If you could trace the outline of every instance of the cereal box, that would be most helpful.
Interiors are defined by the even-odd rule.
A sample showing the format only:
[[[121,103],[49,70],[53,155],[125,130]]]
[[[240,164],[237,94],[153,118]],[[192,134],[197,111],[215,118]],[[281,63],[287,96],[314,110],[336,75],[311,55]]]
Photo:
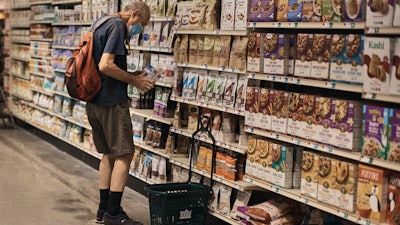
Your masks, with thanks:
[[[271,33],[267,33],[264,37],[263,46],[264,58],[263,69],[263,73],[285,75],[285,65],[287,62],[288,57],[285,57],[285,49],[289,43],[285,41],[285,35],[283,34]]]
[[[246,92],[246,97],[245,112],[246,110],[245,117],[245,124],[251,126],[256,126],[257,128],[257,118],[259,106],[259,96],[260,88],[256,87],[247,87]]]
[[[317,97],[316,100],[317,104],[316,105],[316,110],[315,115],[316,123],[315,128],[317,132],[317,136],[316,140],[321,141],[319,142],[327,144],[331,145],[335,144],[334,141],[334,122],[333,118],[335,114],[335,105],[336,101],[332,98],[326,97]]]
[[[246,161],[245,174],[249,176],[256,177],[257,177],[257,173],[258,169],[257,160],[259,158],[258,153],[256,150],[257,143],[257,139],[253,136],[249,136],[248,140],[247,157]]]
[[[300,192],[301,194],[312,198],[317,199],[318,183],[319,176],[318,173],[318,169],[319,155],[308,151],[303,151],[302,162],[301,186]]]
[[[394,41],[394,46],[393,59],[391,73],[391,78],[390,85],[389,94],[398,95],[400,95],[400,38],[396,38]],[[400,15],[400,10],[399,13]]]
[[[334,34],[333,36],[332,34],[331,47],[331,53],[330,74],[330,80],[335,81],[346,81],[347,79],[347,75],[346,70],[344,65],[347,59],[346,52],[346,36],[343,34]]]
[[[366,9],[366,26],[369,27],[391,27],[393,23],[394,4],[394,0],[369,0]]]
[[[288,0],[288,9],[289,7],[288,13],[288,17],[287,21],[290,22],[301,22],[302,20],[303,0]]]
[[[248,18],[247,20],[248,10],[248,0],[236,0],[235,15],[235,20],[234,24],[235,26],[235,30],[246,30],[247,28],[247,24]]]
[[[377,106],[369,105],[363,105],[363,128],[362,132],[363,137],[362,142],[362,154],[369,157],[382,159],[386,159],[386,148],[388,143],[387,138],[388,117],[389,109]]]
[[[400,3],[399,1],[395,1],[394,4],[394,11],[393,26],[400,26]]]
[[[334,124],[335,124],[333,132],[334,136],[333,144],[337,147],[352,151],[359,151],[360,147],[362,132],[361,126],[362,124],[362,105],[360,102],[354,101],[335,99],[335,113],[333,116]]]
[[[310,77],[311,75],[311,68],[312,52],[313,34],[309,34],[301,33],[302,34],[298,34],[297,39],[296,56],[294,74],[295,76],[304,77]]]
[[[347,56],[346,60],[343,66],[345,71],[346,71],[346,77],[345,81],[347,81],[354,84],[362,84],[363,82],[363,63],[364,39],[364,35],[356,34],[350,34],[346,36],[346,50],[345,52]]]
[[[293,185],[292,183],[293,188],[298,189],[300,188],[301,184],[301,177],[302,167],[302,163],[303,147],[296,146],[295,149],[294,157],[293,162]]]
[[[294,147],[281,144],[282,143],[270,143],[270,148],[269,152],[271,156],[272,163],[270,169],[271,167],[271,183],[286,188],[291,188],[293,180],[293,167]]]
[[[285,36],[285,37],[289,39],[289,47],[288,62],[286,66],[287,66],[287,71],[288,75],[294,75],[294,71],[296,54],[296,45],[297,39],[296,35],[290,34]]]
[[[235,0],[222,0],[221,5],[221,14],[220,29],[223,30],[234,30],[235,14]]]
[[[356,212],[360,217],[379,223],[385,222],[386,217],[388,185],[388,173],[383,169],[367,166],[360,164],[358,168],[357,200],[356,201]]]
[[[248,50],[247,63],[247,70],[253,72],[261,72],[261,57],[260,59],[261,51],[261,40],[263,35],[260,33],[252,32],[250,33],[249,34],[248,47],[247,52]]]
[[[389,136],[388,153],[387,160],[390,161],[400,163],[400,110],[398,109],[390,109],[389,112],[389,131],[388,129]]]
[[[311,73],[311,77],[318,79],[328,79],[329,77],[330,54],[331,42],[331,36],[333,35],[327,34],[314,34],[314,36],[312,44],[313,54],[312,52]]]
[[[249,21],[252,22],[273,22],[275,17],[275,0],[265,0],[261,1],[257,0],[251,0],[250,5],[250,10]]]
[[[399,215],[400,211],[400,175],[397,173],[391,173],[389,179],[388,195],[387,198],[388,199],[387,206],[387,212],[386,221],[389,225],[393,225],[400,224],[400,219]]]
[[[302,20],[304,22],[320,22],[322,19],[322,0],[305,0],[303,1]]]
[[[260,97],[259,103],[260,101],[259,107],[257,125],[257,127],[267,130],[271,130],[271,110],[270,99],[272,99],[273,91],[269,89],[263,88],[260,90],[259,99]]]
[[[373,93],[388,94],[389,92],[390,75],[391,53],[391,39],[383,37],[365,37],[364,53],[363,80],[363,90],[368,93]]]
[[[345,23],[346,22],[361,22],[365,21],[365,7],[366,1],[358,0],[343,0],[344,2],[343,7],[344,5],[343,14]]]
[[[337,160],[336,165],[334,169],[334,174],[336,174],[334,182],[335,194],[334,201],[336,206],[342,209],[346,210],[350,212],[354,212],[355,210],[356,199],[357,187],[357,165],[352,163],[339,160]]]
[[[257,144],[256,151],[258,152],[257,165],[257,177],[261,179],[262,180],[269,182],[271,181],[271,170],[269,169],[271,162],[270,157],[268,157],[270,151],[269,147],[271,143],[270,144],[267,140],[261,139],[257,139]]]
[[[277,0],[276,20],[278,22],[287,22],[288,20],[288,13],[289,9],[288,4],[288,0]]]
[[[317,198],[319,201],[330,205],[334,205],[335,201],[335,175],[337,175],[333,172],[337,169],[336,168],[338,161],[330,157],[326,156],[320,156],[318,162],[318,173],[319,177],[318,182],[318,191]]]
[[[270,106],[272,111],[271,126],[271,130],[277,132],[286,133],[287,123],[288,101],[289,93],[284,91],[278,90],[274,90],[273,92],[272,101],[270,102]]]
[[[342,0],[334,0],[336,1],[328,0],[322,0],[322,22],[340,22],[343,20],[342,17]]]
[[[315,140],[317,139],[317,135],[318,135],[317,129],[315,129],[315,122],[314,117],[316,109],[316,96],[314,95],[301,94],[300,99],[302,103],[302,108],[300,112],[301,118],[300,125],[301,123],[301,129],[300,136],[306,139]]]
[[[287,133],[294,136],[298,136],[301,137],[301,128],[302,114],[300,110],[302,107],[302,101],[300,101],[300,97],[301,95],[300,93],[291,92],[289,95],[288,114],[288,118]]]

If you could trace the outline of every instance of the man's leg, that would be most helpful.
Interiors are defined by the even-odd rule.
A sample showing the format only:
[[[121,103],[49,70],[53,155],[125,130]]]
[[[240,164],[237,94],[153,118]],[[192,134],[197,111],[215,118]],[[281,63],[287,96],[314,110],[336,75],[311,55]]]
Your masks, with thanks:
[[[111,180],[111,176],[114,164],[114,158],[110,155],[112,154],[104,154],[101,161],[100,160],[99,171],[99,182],[100,196],[100,200],[99,209],[106,211],[108,203],[110,188]]]

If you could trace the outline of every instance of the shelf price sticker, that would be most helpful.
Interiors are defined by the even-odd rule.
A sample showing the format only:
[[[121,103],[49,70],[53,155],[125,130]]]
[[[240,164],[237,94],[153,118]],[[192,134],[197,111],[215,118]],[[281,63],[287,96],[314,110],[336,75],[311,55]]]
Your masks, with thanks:
[[[326,22],[322,23],[323,27],[326,28],[332,28],[333,27],[333,23],[329,22]]]
[[[339,210],[337,214],[339,217],[346,219],[348,219],[349,214],[341,211]]]
[[[366,163],[368,163],[372,164],[374,160],[374,158],[365,156],[361,156],[361,157],[360,161]]]
[[[216,35],[220,34],[219,33],[219,30],[214,30],[212,33]]]
[[[355,27],[355,23],[353,22],[346,22],[345,24],[345,28],[349,28],[354,29]]]
[[[204,69],[208,69],[208,65],[207,64],[203,64],[205,65],[202,65],[203,70]]]
[[[330,82],[326,82],[325,85],[327,88],[336,89],[336,83]]]
[[[309,203],[309,199],[305,198],[301,196],[300,197],[300,202],[308,205]]]
[[[359,218],[358,221],[359,224],[364,225],[371,225],[371,222],[368,220],[364,220],[366,219]]]
[[[241,185],[236,184],[235,187],[237,190],[243,191],[243,186]]]

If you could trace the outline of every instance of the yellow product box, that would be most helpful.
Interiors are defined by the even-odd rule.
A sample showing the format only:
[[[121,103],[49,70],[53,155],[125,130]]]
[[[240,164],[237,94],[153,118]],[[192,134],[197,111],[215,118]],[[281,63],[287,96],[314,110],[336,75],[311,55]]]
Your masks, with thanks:
[[[301,186],[300,191],[301,195],[302,195],[316,199],[317,199],[318,189],[318,178],[319,180],[318,169],[319,155],[308,151],[303,151],[302,162]]]

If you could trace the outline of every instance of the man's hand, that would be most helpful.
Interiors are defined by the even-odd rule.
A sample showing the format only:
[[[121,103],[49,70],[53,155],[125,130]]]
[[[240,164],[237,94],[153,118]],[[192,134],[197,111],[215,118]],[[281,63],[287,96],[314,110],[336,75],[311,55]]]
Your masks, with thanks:
[[[141,90],[141,91],[146,92],[154,88],[155,81],[151,79],[146,77],[145,74],[147,73],[143,72],[142,74],[136,76],[132,76],[132,80],[134,80],[129,84],[131,84]]]

